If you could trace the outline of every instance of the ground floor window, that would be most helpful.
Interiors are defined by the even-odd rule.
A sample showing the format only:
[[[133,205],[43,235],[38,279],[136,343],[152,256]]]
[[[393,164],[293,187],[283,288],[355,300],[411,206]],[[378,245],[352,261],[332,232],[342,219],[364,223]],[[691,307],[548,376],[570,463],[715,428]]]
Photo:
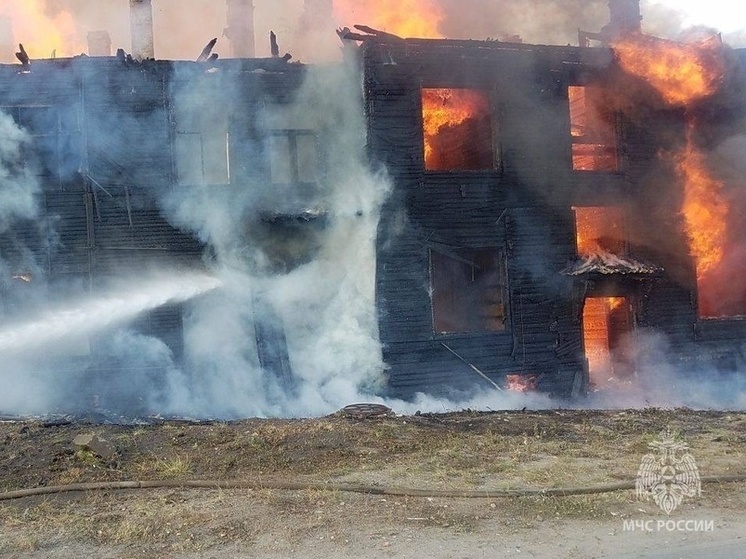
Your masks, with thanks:
[[[434,328],[436,334],[478,332],[483,331],[501,331],[506,329],[507,317],[507,285],[504,253],[496,248],[470,249],[430,249],[432,311]]]

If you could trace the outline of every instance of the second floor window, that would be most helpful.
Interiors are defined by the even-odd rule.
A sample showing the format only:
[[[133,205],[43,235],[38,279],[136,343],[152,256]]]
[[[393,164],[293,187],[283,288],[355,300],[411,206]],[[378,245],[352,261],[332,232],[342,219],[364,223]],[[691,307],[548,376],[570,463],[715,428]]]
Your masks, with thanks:
[[[578,171],[590,171],[613,172],[619,170],[617,143],[616,119],[614,114],[604,106],[602,89],[597,87],[577,86],[570,86],[568,90],[570,119],[570,129],[572,145],[572,169]]]
[[[174,149],[175,167],[177,183],[183,185],[225,185],[231,183],[231,155],[230,116],[225,106],[220,103],[195,105],[190,103],[176,103],[174,107],[174,118],[175,126]]]
[[[423,128],[425,171],[470,171],[495,169],[496,161],[493,133],[492,109],[489,95],[486,91],[475,89],[451,88],[425,88],[421,91]]]
[[[318,182],[319,166],[318,141],[316,133],[312,130],[291,130],[275,130],[270,133],[268,143],[270,174],[272,184],[312,184]]]
[[[601,253],[609,253],[624,257],[627,253],[627,239],[624,214],[623,208],[614,206],[594,206],[590,207],[573,207],[575,216],[577,251],[579,256],[583,257]]]
[[[66,174],[63,169],[65,162],[61,156],[63,145],[67,138],[62,132],[59,111],[53,106],[15,106],[13,107],[2,107],[0,110],[12,116],[15,122],[31,136],[30,147],[33,151],[33,157],[38,164],[34,169],[40,176],[58,182]],[[69,166],[75,163],[74,158],[70,157]]]

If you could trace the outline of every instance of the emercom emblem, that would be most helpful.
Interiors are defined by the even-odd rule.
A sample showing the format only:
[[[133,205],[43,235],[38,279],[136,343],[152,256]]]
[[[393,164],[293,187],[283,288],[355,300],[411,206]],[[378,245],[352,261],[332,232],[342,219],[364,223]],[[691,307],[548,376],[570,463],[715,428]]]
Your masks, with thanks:
[[[668,515],[679,506],[685,497],[692,497],[701,495],[701,481],[694,457],[688,452],[689,448],[687,444],[682,441],[676,441],[671,431],[667,430],[660,434],[662,440],[656,440],[647,445],[658,453],[650,453],[643,456],[638,472],[636,482],[636,492],[638,499],[648,499],[652,496],[656,504]]]

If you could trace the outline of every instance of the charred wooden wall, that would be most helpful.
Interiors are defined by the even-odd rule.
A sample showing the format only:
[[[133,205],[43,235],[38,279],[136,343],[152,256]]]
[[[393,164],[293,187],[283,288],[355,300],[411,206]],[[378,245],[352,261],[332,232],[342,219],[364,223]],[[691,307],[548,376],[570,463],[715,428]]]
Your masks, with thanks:
[[[264,145],[265,136],[256,118],[265,103],[286,104],[303,80],[304,67],[273,60],[223,60],[212,73],[202,64],[148,60],[140,63],[112,58],[79,58],[33,62],[30,72],[20,72],[20,66],[0,66],[0,109],[14,117],[18,125],[32,134],[30,159],[39,170],[38,215],[30,219],[16,219],[8,230],[0,231],[0,316],[30,313],[29,301],[34,298],[42,307],[96,291],[113,279],[164,267],[202,268],[207,245],[197,232],[170,222],[163,208],[163,198],[185,186],[178,184],[174,149],[175,123],[174,106],[178,98],[193,98],[186,109],[197,113],[218,105],[230,115],[231,157],[234,164],[227,184],[210,185],[215,196],[227,196],[266,189],[268,169]],[[178,306],[164,306],[137,320],[136,328],[164,339],[178,357],[182,347],[182,309]],[[50,138],[38,136],[34,123],[24,119],[21,111],[42,109],[53,124],[40,123]],[[31,271],[34,280],[27,285],[10,277]]]
[[[365,90],[369,123],[369,150],[373,160],[387,166],[395,188],[383,211],[378,240],[377,296],[381,336],[392,389],[400,394],[464,388],[474,383],[487,385],[468,365],[472,365],[502,385],[506,374],[537,374],[540,390],[566,395],[579,387],[586,374],[581,319],[584,294],[594,287],[633,295],[635,327],[661,331],[674,349],[691,351],[696,340],[717,339],[729,344],[745,337],[741,320],[705,324],[697,320],[695,275],[684,237],[680,211],[682,194],[670,161],[661,160],[660,152],[672,151],[685,140],[684,114],[664,107],[644,85],[620,73],[610,50],[459,41],[369,39],[364,46]],[[502,247],[507,255],[509,310],[505,331],[439,335],[433,325],[428,247],[432,242],[452,247]],[[491,94],[497,163],[493,170],[438,172],[424,170],[421,88],[478,88]],[[603,278],[603,285],[567,280],[559,271],[577,255],[573,206],[621,206],[627,215],[629,254],[662,267],[666,273],[640,282],[626,278]],[[642,104],[632,112],[618,111],[619,172],[581,172],[572,170],[568,89],[569,85],[595,85],[613,92],[628,87]]]
[[[603,66],[609,53],[581,52],[576,49],[542,48],[467,42],[411,41],[368,43],[365,48],[367,110],[370,123],[369,147],[372,158],[388,167],[395,188],[385,208],[379,229],[377,285],[381,337],[392,389],[400,393],[461,389],[483,381],[467,364],[471,364],[501,385],[506,374],[537,374],[541,389],[568,395],[575,376],[583,371],[577,310],[572,308],[572,284],[558,274],[575,252],[574,223],[570,206],[575,180],[567,165],[569,150],[566,86],[584,55],[590,68]],[[452,247],[498,247],[507,255],[509,307],[505,331],[441,335],[434,333],[430,295],[429,242]],[[488,91],[492,99],[498,165],[493,170],[465,172],[425,172],[424,167],[420,92],[422,88],[473,88]],[[600,180],[612,189],[617,177],[606,176]]]
[[[681,232],[680,188],[657,154],[684,141],[683,115],[654,104],[634,116],[620,115],[620,173],[572,171],[567,86],[591,84],[616,88],[620,76],[609,50],[505,44],[490,42],[368,39],[362,49],[370,160],[389,169],[394,188],[382,211],[378,237],[376,283],[380,334],[392,390],[404,396],[417,391],[448,391],[485,383],[472,366],[500,385],[508,374],[537,375],[539,389],[567,395],[581,384],[586,371],[581,332],[582,293],[589,288],[559,273],[577,253],[573,206],[620,205],[627,208],[630,254],[660,265],[667,273],[642,285],[635,285],[637,326],[663,331],[674,348],[690,356],[700,346],[727,353],[746,339],[746,320],[698,321],[694,272]],[[304,79],[302,66],[267,67],[277,61],[220,61],[220,72],[210,73],[197,64],[148,61],[132,64],[113,58],[34,62],[31,73],[21,73],[18,66],[0,66],[0,106],[26,125],[18,108],[47,107],[53,124],[42,122],[44,138],[35,138],[41,184],[39,219],[20,220],[0,235],[0,256],[6,268],[0,285],[4,315],[23,312],[26,288],[53,301],[93,290],[123,270],[146,269],[152,263],[198,264],[206,245],[197,234],[175,227],[163,214],[158,197],[179,187],[174,153],[176,92],[200,90],[192,111],[225,105],[230,108],[230,184],[215,185],[215,196],[250,195],[257,213],[273,195],[260,115],[265,103],[286,103]],[[507,270],[507,310],[504,330],[465,334],[436,334],[433,323],[430,251],[434,247],[457,249],[499,249],[505,255]],[[456,87],[486,90],[491,100],[496,162],[493,169],[465,172],[424,171],[421,88]],[[162,335],[179,350],[181,310],[167,306],[143,320],[142,329]],[[33,271],[38,280],[20,290],[6,275]],[[259,217],[240,234],[266,235]],[[731,118],[744,120],[743,98]]]

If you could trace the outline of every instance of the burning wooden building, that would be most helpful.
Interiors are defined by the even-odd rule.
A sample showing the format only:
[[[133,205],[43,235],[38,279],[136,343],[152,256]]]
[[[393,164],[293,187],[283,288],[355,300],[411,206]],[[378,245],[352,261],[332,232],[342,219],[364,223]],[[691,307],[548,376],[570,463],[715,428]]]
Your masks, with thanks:
[[[570,395],[636,376],[636,338],[651,330],[663,334],[681,363],[694,363],[703,356],[725,366],[739,361],[746,334],[746,289],[740,279],[746,258],[746,230],[739,217],[745,202],[735,167],[718,164],[713,149],[738,132],[746,117],[744,51],[729,51],[716,40],[691,46],[649,39],[627,25],[621,29],[583,37],[611,44],[571,47],[529,45],[516,42],[404,39],[386,34],[342,34],[362,44],[352,49],[362,69],[368,156],[372,165],[385,167],[393,188],[381,211],[376,248],[376,300],[378,327],[390,392],[398,395],[464,389],[475,384]],[[195,185],[214,189],[210,195],[251,199],[244,229],[234,234],[263,240],[265,265],[279,273],[312,259],[316,233],[325,226],[323,212],[312,209],[324,194],[323,183],[333,159],[324,155],[324,132],[298,119],[267,119],[265,108],[286,106],[303,81],[307,68],[280,58],[182,62],[134,60],[121,53],[116,57],[83,57],[0,66],[0,109],[31,136],[30,160],[41,180],[41,212],[0,230],[0,303],[7,318],[26,312],[25,300],[57,301],[92,289],[125,270],[146,269],[152,264],[199,265],[216,249],[165,211],[170,192]],[[140,318],[139,328],[166,341],[178,356],[183,342],[179,305],[160,308]],[[256,328],[262,364],[290,377],[281,331],[276,326]],[[641,63],[642,53],[661,59],[671,75],[650,76],[661,63]],[[74,363],[95,361],[95,339]],[[679,66],[695,69],[685,77]]]
[[[523,391],[528,387],[563,395],[635,379],[641,338],[658,331],[668,339],[673,361],[684,368],[733,366],[741,360],[746,331],[741,249],[744,236],[742,182],[735,168],[717,168],[715,147],[742,128],[744,115],[743,74],[744,52],[725,49],[716,36],[690,46],[643,36],[636,28],[627,18],[618,31],[583,36],[612,44],[595,48],[542,46],[488,42],[367,37],[363,45],[370,154],[390,171],[395,186],[381,221],[378,240],[377,288],[381,338],[392,387],[406,394],[442,383],[453,387],[486,380]]]
[[[317,172],[317,132],[291,119],[266,121],[266,107],[284,107],[304,78],[306,68],[279,58],[192,62],[136,61],[120,52],[118,56],[34,61],[25,66],[1,65],[0,112],[19,127],[19,137],[8,160],[3,160],[7,190],[3,199],[10,207],[0,223],[0,311],[6,325],[40,317],[42,311],[104,291],[117,278],[143,276],[166,267],[173,270],[206,269],[219,251],[194,230],[168,219],[164,208],[170,195],[191,190],[213,198],[233,197],[237,211],[244,211],[241,230],[232,231],[238,245],[247,236],[264,244],[265,267],[279,272],[302,259],[322,218],[305,202],[315,197],[319,179]],[[177,360],[183,352],[182,305],[168,304],[142,314],[132,326],[138,331],[165,341]],[[63,370],[105,371],[104,380],[117,366],[101,348],[99,332],[55,355]],[[269,320],[257,328],[259,360],[280,375],[287,373],[283,333]],[[13,215],[13,181],[28,181],[34,204]],[[275,194],[279,188],[285,194],[280,201]]]

